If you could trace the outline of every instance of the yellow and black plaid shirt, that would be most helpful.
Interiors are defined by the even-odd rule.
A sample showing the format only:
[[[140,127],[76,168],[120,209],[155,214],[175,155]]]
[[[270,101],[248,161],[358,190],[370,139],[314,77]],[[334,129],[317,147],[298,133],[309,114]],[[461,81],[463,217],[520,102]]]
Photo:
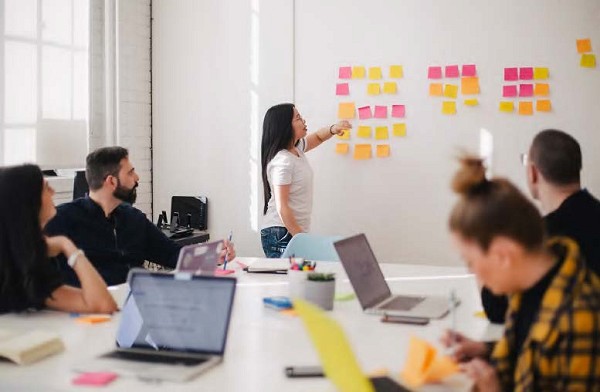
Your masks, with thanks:
[[[547,245],[564,247],[566,256],[558,272],[543,296],[539,311],[519,352],[515,352],[515,319],[521,304],[521,293],[511,296],[506,320],[504,337],[497,343],[492,354],[492,362],[496,368],[503,391],[600,391],[600,278],[586,268],[579,256],[579,249],[575,242],[564,237],[550,240]]]

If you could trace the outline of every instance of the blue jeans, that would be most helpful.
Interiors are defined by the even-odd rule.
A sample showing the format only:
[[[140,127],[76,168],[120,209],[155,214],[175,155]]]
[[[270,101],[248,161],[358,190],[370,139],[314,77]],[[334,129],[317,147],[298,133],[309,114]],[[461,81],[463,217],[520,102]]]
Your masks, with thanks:
[[[273,226],[261,230],[261,243],[266,257],[271,258],[280,258],[292,237],[292,236],[285,227]]]

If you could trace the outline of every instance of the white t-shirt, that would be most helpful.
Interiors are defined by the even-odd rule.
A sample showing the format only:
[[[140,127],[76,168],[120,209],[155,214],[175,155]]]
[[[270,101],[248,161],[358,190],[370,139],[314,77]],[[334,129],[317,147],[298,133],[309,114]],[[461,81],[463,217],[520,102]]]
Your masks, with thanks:
[[[301,228],[303,232],[308,232],[310,227],[313,193],[313,173],[308,161],[304,153],[306,146],[306,141],[303,137],[299,142],[296,147],[299,157],[287,150],[281,150],[275,156],[267,165],[267,177],[270,185],[271,193],[271,197],[268,203],[267,211],[263,218],[262,228],[277,226],[285,227],[277,211],[277,207],[275,203],[275,196],[274,187],[280,185],[290,185],[288,204],[293,213],[297,223]]]

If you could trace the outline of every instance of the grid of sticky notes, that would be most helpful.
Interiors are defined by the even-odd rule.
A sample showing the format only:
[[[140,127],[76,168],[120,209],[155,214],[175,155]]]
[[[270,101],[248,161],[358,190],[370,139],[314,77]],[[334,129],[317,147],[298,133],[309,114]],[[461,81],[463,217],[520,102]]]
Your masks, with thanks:
[[[389,67],[356,65],[358,66],[343,66],[338,68],[338,80],[336,84],[336,95],[344,101],[338,103],[338,119],[356,120],[352,130],[345,131],[343,135],[338,135],[339,142],[335,146],[335,154],[346,155],[352,155],[355,160],[365,160],[373,157],[384,158],[389,157],[391,153],[390,138],[406,136],[406,124],[404,120],[406,113],[406,106],[400,102],[389,104],[389,98],[395,96],[399,93],[398,80],[404,78],[403,65],[390,65]],[[364,97],[369,101],[358,105],[355,101]],[[358,141],[351,146],[350,139]],[[380,101],[386,96],[386,104]],[[375,144],[370,143],[375,139]],[[354,96],[354,100],[349,99]]]
[[[502,87],[502,99],[499,104],[499,111],[505,113],[514,113],[515,109],[519,115],[526,116],[534,115],[534,107],[536,112],[552,112],[552,106],[550,98],[549,71],[548,67],[536,67],[528,66],[526,67],[512,67],[504,68],[504,84]]]
[[[445,115],[455,115],[457,112],[457,101],[460,87],[460,92],[464,97],[463,104],[468,107],[478,106],[479,102],[476,96],[480,93],[479,79],[477,73],[477,69],[475,64],[464,64],[461,69],[460,65],[432,66],[428,67],[429,93],[431,97],[442,97],[441,113]]]
[[[592,53],[592,46],[591,41],[588,37],[584,39],[577,39],[576,43],[577,47],[577,52],[581,55],[580,62],[580,66],[586,68],[596,68],[596,57],[594,53]]]

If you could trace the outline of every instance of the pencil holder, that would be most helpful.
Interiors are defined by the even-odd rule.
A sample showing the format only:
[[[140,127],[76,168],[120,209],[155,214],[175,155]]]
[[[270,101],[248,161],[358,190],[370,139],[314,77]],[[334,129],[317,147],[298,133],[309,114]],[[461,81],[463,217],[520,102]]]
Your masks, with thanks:
[[[335,279],[333,274],[310,273],[305,283],[305,287],[304,298],[309,301],[325,310],[332,310],[333,308],[335,291]]]
[[[304,271],[296,270],[288,270],[289,297],[293,299],[294,298],[305,298],[306,284],[308,280],[308,272]]]

